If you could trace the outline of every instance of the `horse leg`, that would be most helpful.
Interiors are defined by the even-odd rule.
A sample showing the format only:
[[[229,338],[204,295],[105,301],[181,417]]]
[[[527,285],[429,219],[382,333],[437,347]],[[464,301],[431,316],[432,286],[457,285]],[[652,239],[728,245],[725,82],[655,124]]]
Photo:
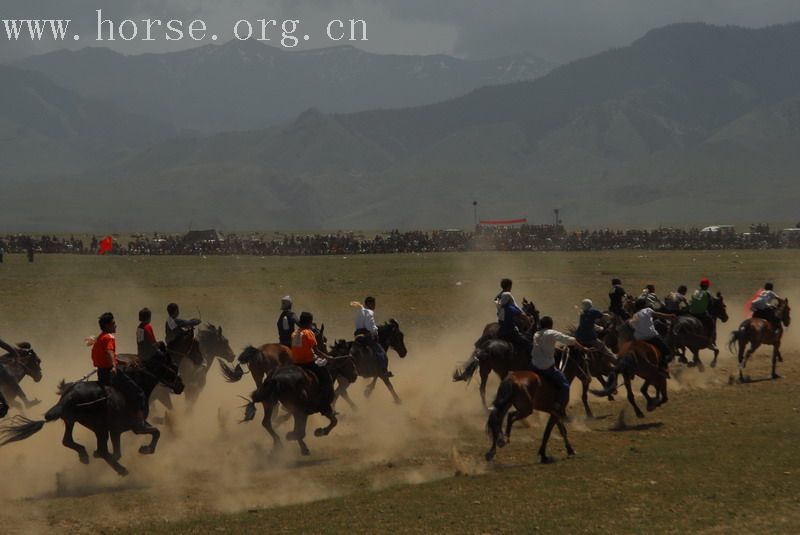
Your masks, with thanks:
[[[712,343],[710,349],[714,352],[714,356],[712,361],[710,364],[711,368],[715,368],[716,366],[719,353],[719,350],[715,343]]]
[[[553,462],[553,459],[546,455],[546,446],[553,428],[556,422],[556,416],[551,413],[546,425],[541,444],[540,448],[538,451],[540,458],[540,462],[543,464],[548,464]]]
[[[139,450],[138,450],[140,454],[155,454],[157,444],[160,438],[160,432],[157,428],[153,427],[149,427],[142,429],[133,429],[134,434],[141,435],[151,435],[151,442],[148,444],[140,446]]]
[[[513,424],[517,421],[523,420],[532,414],[532,410],[519,410],[508,413],[505,437],[501,436],[498,442],[498,446],[502,447],[509,443],[510,443],[510,436]]]
[[[488,366],[480,366],[479,371],[480,378],[480,382],[479,389],[482,402],[484,409],[488,410],[488,406],[486,402],[486,386],[491,370]]]
[[[566,427],[559,417],[556,423],[558,427],[560,433],[564,440],[565,448],[569,457],[576,455],[575,451],[572,447],[568,440]]]
[[[338,424],[338,420],[335,415],[335,411],[331,411],[331,412],[327,414],[323,414],[329,421],[329,425],[323,428],[317,428],[314,433],[317,437],[327,436],[334,427]]]
[[[111,432],[110,435],[113,451],[113,455],[114,459],[118,461],[121,457],[121,434],[118,432]]]
[[[117,472],[121,476],[128,476],[128,470],[118,462],[116,458],[108,451],[108,447],[107,445],[109,437],[109,432],[106,430],[96,430],[95,433],[97,441],[97,449],[94,453],[94,458],[101,458],[106,461],[109,466]]]
[[[646,408],[648,412],[652,411],[659,406],[659,401],[658,397],[660,393],[657,387],[656,389],[656,398],[649,397],[649,387],[651,386],[651,382],[649,380],[645,380],[640,390],[646,400]],[[655,384],[652,385],[655,386]]]
[[[366,388],[364,394],[365,398],[369,398],[375,388],[378,377],[374,376],[372,381]]]
[[[776,343],[773,347],[771,380],[777,379],[781,377],[776,373],[776,366],[779,359],[782,361],[780,350],[780,344]]]
[[[693,362],[696,367],[697,367],[699,372],[704,372],[704,365],[700,358],[699,351],[701,350],[697,349],[692,349],[693,357]]]
[[[272,425],[273,415],[277,406],[278,405],[269,405],[264,402],[265,410],[265,415],[262,421],[262,425],[266,430],[273,440],[273,448],[270,455],[272,456],[283,447],[279,436],[275,431]]]
[[[645,416],[636,404],[635,396],[633,392],[631,383],[631,379],[628,375],[624,375],[624,381],[627,392],[627,398],[629,402],[633,407],[637,417],[642,418]]]
[[[84,446],[74,441],[74,440],[72,435],[75,421],[65,419],[65,430],[62,443],[66,448],[72,449],[78,453],[80,462],[84,464],[89,464],[89,457],[87,451]]]
[[[381,379],[384,383],[388,389],[392,396],[395,404],[400,405],[401,401],[394,388],[389,378],[390,377],[381,376]]]
[[[761,344],[756,342],[750,342],[750,347],[745,353],[743,346],[740,345],[740,359],[739,368],[740,378],[740,382],[747,382],[747,379],[743,376],[743,371],[749,358],[757,349]]]
[[[581,379],[582,391],[581,397],[585,412],[586,417],[590,419],[594,417],[590,407],[588,403],[588,392],[591,380],[591,377],[587,375],[587,379]]]
[[[293,414],[295,426],[292,432],[287,433],[286,438],[288,440],[296,440],[301,450],[301,454],[305,456],[309,455],[310,451],[304,441],[307,418],[307,414],[298,412]]]
[[[334,402],[340,397],[345,400],[353,411],[357,411],[358,409],[354,402],[350,398],[347,390],[351,383],[343,378],[339,378],[337,387],[335,391]]]

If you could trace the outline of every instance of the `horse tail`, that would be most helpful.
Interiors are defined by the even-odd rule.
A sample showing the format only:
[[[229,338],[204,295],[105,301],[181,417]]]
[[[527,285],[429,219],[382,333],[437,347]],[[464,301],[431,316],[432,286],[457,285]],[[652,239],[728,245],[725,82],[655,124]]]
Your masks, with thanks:
[[[260,388],[253,392],[250,399],[244,398],[248,402],[244,407],[245,412],[244,417],[240,422],[241,423],[254,420],[256,412],[256,403],[264,403],[275,404],[278,400],[280,392],[280,383],[272,379],[267,379]]]
[[[737,353],[738,348],[735,346],[743,344],[745,333],[745,326],[740,326],[736,331],[732,331],[729,339],[728,346],[730,353]]]
[[[12,418],[6,423],[0,426],[0,446],[26,439],[40,431],[49,420],[31,420],[21,415],[17,415]]]
[[[455,382],[464,381],[469,383],[472,377],[479,366],[480,362],[476,356],[473,356],[464,368],[463,370],[459,368],[456,369],[453,374],[453,381]]]
[[[221,360],[219,360],[220,369],[225,381],[230,383],[237,382],[243,377],[244,373],[243,369],[238,362],[235,367],[232,367],[225,362]]]
[[[620,374],[623,375],[635,370],[636,362],[634,357],[631,353],[627,353],[622,357],[618,359],[617,363],[609,374],[605,386],[604,390],[599,390],[593,389],[589,391],[594,395],[600,397],[606,397],[612,394],[617,387],[617,379]]]
[[[497,438],[502,432],[502,422],[513,401],[514,389],[514,384],[509,378],[505,378],[501,383],[498,389],[495,399],[489,409],[490,412],[486,427],[488,432],[493,438]]]

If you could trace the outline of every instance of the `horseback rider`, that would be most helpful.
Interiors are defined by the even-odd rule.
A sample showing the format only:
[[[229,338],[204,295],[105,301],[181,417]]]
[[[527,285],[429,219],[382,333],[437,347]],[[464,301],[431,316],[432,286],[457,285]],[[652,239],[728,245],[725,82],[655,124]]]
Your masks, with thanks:
[[[706,330],[712,340],[716,339],[715,332],[715,323],[709,312],[709,307],[711,303],[712,297],[708,289],[712,282],[707,278],[700,279],[699,288],[693,294],[690,300],[689,305],[688,312],[702,323]]]
[[[497,309],[497,318],[499,326],[498,337],[509,342],[515,347],[523,350],[527,353],[531,352],[532,346],[530,340],[520,332],[515,323],[515,317],[520,314],[525,314],[516,303],[511,291],[513,280],[504,277],[501,281],[501,292],[493,299]]]
[[[688,291],[686,285],[682,285],[677,288],[677,291],[668,293],[664,300],[664,308],[665,312],[677,315],[681,315],[687,313],[689,305],[686,295]]]
[[[103,386],[111,386],[123,395],[129,408],[134,412],[134,430],[142,430],[151,428],[150,424],[145,421],[146,401],[144,392],[120,367],[116,349],[114,333],[116,332],[116,324],[112,313],[106,312],[99,317],[98,322],[102,332],[94,341],[91,352],[92,361],[97,370],[98,383]]]
[[[654,322],[654,318],[659,318],[667,320],[673,320],[677,317],[672,314],[668,314],[657,312],[650,308],[646,299],[640,297],[636,300],[635,305],[636,311],[628,323],[634,330],[634,339],[640,341],[646,342],[656,347],[661,354],[660,365],[665,368],[672,359],[672,352],[656,330]]]
[[[657,295],[655,287],[653,284],[647,284],[645,288],[642,291],[640,298],[644,298],[647,302],[649,307],[657,311],[662,309],[664,305],[663,304]]]
[[[333,383],[330,373],[324,366],[325,359],[330,358],[318,348],[316,336],[312,329],[313,315],[308,312],[302,312],[300,316],[291,340],[291,356],[294,364],[313,373],[317,377],[320,391],[320,413],[329,415],[332,411],[332,404],[334,397]]]
[[[139,311],[138,315],[139,323],[136,333],[137,347],[137,354],[139,358],[146,360],[157,354],[164,352],[155,337],[151,322],[152,314],[149,308],[145,307]]]
[[[558,331],[553,329],[553,321],[551,317],[545,316],[540,319],[540,329],[532,336],[531,369],[545,379],[551,382],[558,390],[558,398],[553,410],[562,417],[566,417],[565,409],[569,398],[569,384],[563,372],[555,366],[555,344],[559,343],[568,346],[574,346],[584,351],[589,351],[574,338]]]
[[[751,303],[752,316],[756,318],[760,318],[768,321],[773,327],[776,332],[782,330],[781,321],[776,314],[776,305],[781,299],[774,291],[774,286],[772,282],[767,282],[756,298]]]
[[[292,335],[295,329],[297,322],[297,318],[292,309],[293,303],[292,298],[288,295],[281,298],[281,312],[278,319],[277,324],[279,339],[279,343],[284,346],[291,347],[292,339]]]
[[[387,377],[393,377],[392,372],[388,371],[388,358],[384,349],[380,343],[379,338],[379,330],[376,323],[374,310],[375,312],[376,300],[372,295],[365,298],[363,305],[355,301],[351,302],[351,306],[359,309],[355,321],[355,328],[354,335],[357,341],[362,340],[371,348],[373,353],[377,359],[380,373]]]
[[[598,338],[596,326],[596,322],[603,318],[603,313],[597,309],[593,307],[593,302],[588,298],[581,301],[582,312],[579,317],[579,323],[574,336],[581,345],[588,348],[595,349],[606,356],[616,359],[616,355]]]
[[[201,323],[201,319],[184,320],[178,317],[180,313],[179,306],[175,303],[170,303],[167,307],[168,317],[165,328],[165,341],[168,346],[184,337],[193,337],[193,328]]]
[[[627,294],[625,290],[621,285],[621,280],[618,278],[613,278],[611,282],[612,286],[609,296],[610,302],[608,311],[618,316],[624,320],[630,319],[630,315],[624,310],[623,302]]]

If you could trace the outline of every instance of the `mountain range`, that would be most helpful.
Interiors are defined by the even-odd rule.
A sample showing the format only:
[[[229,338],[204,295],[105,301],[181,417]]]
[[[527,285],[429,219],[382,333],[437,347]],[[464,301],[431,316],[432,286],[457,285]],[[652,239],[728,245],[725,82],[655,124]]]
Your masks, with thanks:
[[[472,223],[472,201],[477,199],[482,217],[526,216],[533,221],[548,222],[553,208],[561,208],[568,226],[619,224],[638,227],[671,224],[729,223],[797,218],[800,107],[800,23],[754,29],[680,23],[653,31],[631,44],[559,67],[535,80],[483,87],[460,97],[421,106],[350,113],[326,113],[310,108],[288,123],[256,130],[190,136],[154,143],[140,153],[128,153],[109,166],[45,184],[59,195],[42,200],[41,210],[52,215],[44,224],[72,230],[179,229],[190,223],[227,229],[414,228],[466,226]],[[39,227],[43,222],[13,209],[0,215],[0,224]],[[29,182],[19,181],[8,188],[9,198],[19,203],[33,192]]]
[[[183,128],[206,133],[264,128],[292,120],[308,108],[314,107],[329,112],[350,112],[381,108],[396,108],[426,104],[462,95],[478,87],[536,78],[552,69],[553,63],[531,56],[520,56],[483,60],[466,60],[444,55],[413,56],[372,54],[350,46],[342,46],[304,51],[289,51],[252,40],[234,40],[222,45],[209,45],[178,52],[126,56],[105,48],[87,48],[76,51],[63,50],[20,60],[14,66],[44,74],[58,84],[87,97],[110,101],[126,111]]]

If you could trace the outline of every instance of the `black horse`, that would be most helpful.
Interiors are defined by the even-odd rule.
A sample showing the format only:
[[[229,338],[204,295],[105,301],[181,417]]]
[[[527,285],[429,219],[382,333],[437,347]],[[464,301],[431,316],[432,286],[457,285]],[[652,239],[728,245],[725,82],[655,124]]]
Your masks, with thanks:
[[[711,363],[712,368],[716,366],[719,350],[716,344],[716,320],[727,322],[728,318],[726,307],[722,294],[718,291],[715,298],[713,296],[709,304],[708,313],[714,323],[714,329],[710,333],[700,320],[690,315],[680,315],[673,321],[668,333],[667,339],[675,351],[679,352],[687,348],[692,352],[693,358],[689,364],[684,355],[680,356],[681,362],[687,363],[691,366],[697,366],[700,371],[704,371],[704,366],[699,356],[699,351],[703,349],[709,349],[714,352],[714,357]]]
[[[59,386],[60,401],[45,413],[44,420],[33,421],[18,415],[0,429],[0,446],[25,439],[38,432],[46,423],[59,419],[64,420],[65,428],[62,444],[78,453],[80,462],[88,464],[89,458],[86,448],[74,440],[72,434],[76,422],[93,431],[97,440],[97,449],[93,456],[104,459],[120,476],[127,475],[129,471],[118,462],[121,457],[120,434],[132,430],[137,434],[149,434],[152,438],[150,443],[139,448],[140,454],[154,454],[161,433],[155,428],[134,430],[136,411],[128,406],[124,397],[113,388],[101,386],[98,382],[66,383],[62,382]],[[177,366],[168,356],[157,354],[138,365],[125,368],[125,372],[141,387],[147,401],[156,384],[162,384],[172,389],[176,394],[180,394],[184,388]],[[113,446],[113,454],[108,451],[109,435]]]
[[[40,400],[29,400],[19,384],[26,375],[31,377],[37,383],[41,381],[42,377],[41,360],[28,342],[22,342],[17,345],[18,358],[7,354],[0,357],[0,393],[8,404],[18,408],[30,408],[40,403]],[[22,405],[16,401],[21,400]]]
[[[391,382],[390,377],[383,373],[376,356],[368,345],[357,341],[350,342],[343,340],[337,340],[331,350],[331,356],[343,356],[348,355],[353,357],[359,376],[374,379],[365,389],[365,397],[369,397],[374,390],[377,380],[381,379],[391,394],[396,404],[402,403]],[[378,342],[388,354],[390,348],[395,350],[401,359],[408,355],[404,340],[404,335],[395,319],[390,319],[378,328]],[[339,377],[336,390],[336,398],[341,396],[355,411],[356,407],[347,393],[347,389],[352,381],[347,381],[344,377]]]
[[[178,364],[181,376],[186,386],[185,394],[188,408],[191,408],[197,400],[206,383],[208,372],[216,357],[228,362],[233,362],[236,356],[229,344],[228,339],[224,336],[222,327],[209,323],[197,330],[197,337],[187,335],[178,339],[166,349],[173,360]],[[153,401],[159,401],[168,409],[173,409],[168,389],[158,388],[154,392]]]
[[[245,414],[243,422],[252,420],[256,413],[256,403],[262,403],[266,411],[262,424],[273,439],[273,452],[280,449],[282,445],[279,437],[272,426],[272,416],[279,403],[294,417],[294,429],[285,435],[287,440],[296,440],[300,447],[302,455],[309,455],[310,451],[304,441],[308,416],[322,411],[321,392],[317,376],[312,372],[295,365],[281,366],[270,374],[253,394],[245,407]],[[334,380],[338,378],[352,382],[356,380],[357,374],[353,358],[347,356],[328,359],[326,366]],[[331,411],[323,415],[331,421],[327,427],[315,429],[315,436],[326,436],[338,423],[335,413]]]

